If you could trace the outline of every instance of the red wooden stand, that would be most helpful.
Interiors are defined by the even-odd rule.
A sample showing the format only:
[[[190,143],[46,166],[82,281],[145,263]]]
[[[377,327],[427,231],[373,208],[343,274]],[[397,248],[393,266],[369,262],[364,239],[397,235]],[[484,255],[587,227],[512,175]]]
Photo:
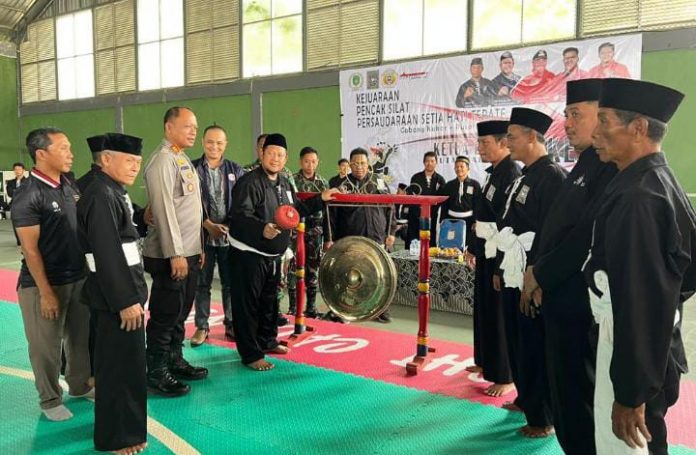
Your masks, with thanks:
[[[406,371],[408,375],[416,375],[419,369],[427,364],[427,356],[429,352],[435,352],[434,348],[428,346],[428,326],[430,303],[429,283],[430,279],[429,243],[430,237],[430,207],[446,201],[447,196],[428,196],[375,194],[337,193],[332,203],[344,204],[387,205],[397,204],[404,205],[420,205],[420,243],[418,296],[418,308],[419,324],[417,340],[416,353],[412,361],[407,364]],[[298,227],[296,264],[298,275],[295,332],[286,340],[280,342],[289,347],[291,341],[295,343],[299,341],[296,337],[306,337],[309,329],[304,326],[304,316],[302,312],[304,304],[304,261],[305,257],[304,244],[304,224],[301,224],[302,228]],[[298,197],[303,200],[316,196],[316,193],[297,193]]]

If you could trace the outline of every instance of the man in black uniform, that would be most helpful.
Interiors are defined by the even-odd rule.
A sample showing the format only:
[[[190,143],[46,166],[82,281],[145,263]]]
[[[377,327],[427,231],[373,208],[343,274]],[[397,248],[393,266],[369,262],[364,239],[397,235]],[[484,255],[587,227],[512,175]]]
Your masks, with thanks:
[[[273,364],[265,360],[265,353],[286,354],[290,349],[278,344],[276,320],[279,308],[277,289],[280,278],[281,256],[289,246],[290,230],[280,230],[274,222],[274,216],[277,208],[282,205],[295,205],[302,216],[308,216],[322,210],[324,201],[332,199],[336,189],[325,189],[320,195],[305,202],[298,201],[292,185],[282,173],[287,160],[287,144],[283,135],[274,132],[266,137],[259,167],[243,176],[233,190],[230,227],[231,264],[232,287],[239,294],[232,300],[233,322],[238,350],[243,364],[256,371],[265,371],[273,368]]]
[[[458,91],[455,102],[456,106],[461,108],[479,106],[489,104],[491,98],[494,94],[495,87],[492,81],[482,76],[484,68],[482,58],[476,57],[471,60],[470,68],[471,78],[462,84]]]
[[[443,176],[436,172],[437,162],[437,157],[435,152],[429,151],[424,154],[423,158],[424,170],[415,174],[411,177],[410,184],[413,194],[425,196],[437,195],[446,182]],[[408,249],[413,240],[419,239],[420,225],[420,206],[414,205],[410,205],[408,213],[408,234],[404,248]],[[433,205],[431,209],[430,229],[431,233],[430,238],[430,246],[437,246],[437,235],[439,206]]]
[[[348,236],[359,236],[366,237],[389,249],[393,246],[395,239],[395,234],[398,227],[395,218],[395,211],[393,207],[343,207],[339,206],[330,208],[330,232],[325,238],[324,250],[329,249],[335,241]],[[369,166],[368,153],[364,148],[355,148],[350,154],[351,172],[339,187],[343,192],[369,194],[383,194],[388,193],[388,189],[382,178],[381,174],[372,173],[368,171]],[[377,322],[387,323],[391,322],[390,312],[386,311],[378,317]],[[336,321],[341,320],[330,312],[324,317]]]
[[[516,312],[519,346],[518,355],[519,373],[514,380],[520,397],[519,404],[526,416],[527,424],[520,430],[526,437],[545,437],[553,433],[553,420],[550,401],[544,351],[544,329],[542,317],[524,307],[524,312],[513,311],[521,307],[520,292],[523,286],[523,274],[527,266],[535,265],[540,240],[536,234],[540,231],[567,172],[547,156],[544,135],[553,121],[550,117],[538,111],[526,108],[513,108],[507,136],[512,158],[524,163],[522,174],[509,189],[505,208],[495,241],[499,250],[499,270],[494,278],[494,287],[505,286],[506,291],[503,295],[503,304],[507,310]],[[506,319],[506,325],[513,325],[515,321]]]
[[[474,213],[474,203],[480,199],[481,186],[479,182],[469,177],[469,169],[470,161],[468,157],[462,156],[457,156],[454,163],[456,177],[442,186],[438,192],[439,195],[449,196],[448,198],[441,206],[441,213],[439,218],[443,220],[447,219],[464,221],[466,224],[466,245],[469,245],[473,235]]]
[[[693,294],[696,283],[696,215],[687,197],[667,164],[661,145],[669,121],[685,95],[670,88],[647,82],[624,79],[605,79],[603,83],[599,100],[598,125],[593,134],[594,143],[601,160],[615,162],[619,172],[605,190],[605,202],[596,216],[591,254],[584,271],[591,292],[592,311],[600,320],[595,401],[595,431],[598,453],[608,453],[614,447],[644,447],[646,439],[650,454],[667,454],[667,431],[664,419],[667,410],[678,400],[680,376],[687,371],[686,358],[680,332],[684,299]],[[602,336],[607,328],[614,339]]]
[[[147,413],[146,408],[147,390],[144,332],[144,304],[148,298],[141,255],[137,243],[140,237],[133,221],[134,211],[124,185],[132,185],[140,169],[142,142],[140,138],[115,133],[89,138],[91,152],[100,154],[101,167],[94,171],[91,182],[85,189],[77,207],[80,244],[85,254],[90,272],[85,286],[91,309],[95,338],[94,357],[95,383],[99,385],[95,400],[95,418],[94,441],[96,450],[135,453],[145,449],[147,433]]]
[[[350,171],[350,165],[349,160],[344,158],[340,158],[337,163],[338,169],[338,174],[330,178],[328,183],[330,188],[337,188],[346,177]]]
[[[571,146],[581,152],[578,161],[563,184],[540,233],[538,257],[535,264],[525,272],[525,295],[530,300],[533,292],[543,293],[543,318],[545,326],[547,364],[555,428],[559,442],[567,454],[595,454],[593,408],[596,341],[591,341],[590,333],[594,324],[591,312],[587,287],[581,270],[591,243],[591,233],[594,216],[603,200],[602,195],[606,186],[616,173],[616,166],[601,162],[592,144],[592,133],[597,123],[597,105],[601,84],[599,78],[567,82],[567,92],[565,130]]]
[[[477,123],[478,141],[478,148],[482,161],[492,164],[486,169],[487,177],[484,186],[474,204],[474,210],[476,237],[468,244],[476,262],[476,269],[474,295],[474,355],[475,365],[468,370],[474,372],[482,372],[484,379],[493,383],[486,391],[487,395],[496,397],[504,395],[514,390],[513,379],[517,370],[516,365],[511,363],[516,345],[516,336],[510,339],[506,333],[504,308],[501,301],[500,289],[494,289],[493,285],[496,251],[494,244],[488,245],[488,254],[485,245],[497,231],[497,223],[502,217],[506,200],[505,191],[520,174],[520,167],[511,159],[506,137],[508,125],[508,121],[486,121]]]

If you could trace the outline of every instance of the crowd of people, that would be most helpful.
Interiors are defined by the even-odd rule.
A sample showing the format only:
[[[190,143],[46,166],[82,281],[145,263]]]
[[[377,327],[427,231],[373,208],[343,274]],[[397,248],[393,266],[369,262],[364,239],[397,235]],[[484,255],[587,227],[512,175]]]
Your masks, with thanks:
[[[94,162],[89,172],[75,181],[69,175],[73,160],[70,140],[61,129],[45,127],[30,132],[25,143],[34,165],[28,178],[18,178],[12,201],[12,217],[23,255],[18,294],[41,409],[48,420],[59,421],[73,417],[63,402],[59,377],[63,366],[70,395],[95,399],[94,448],[130,455],[146,449],[147,391],[172,398],[190,393],[190,382],[207,378],[208,370],[184,359],[185,322],[195,303],[195,327],[190,346],[201,346],[208,337],[212,278],[216,264],[220,277],[226,339],[234,340],[243,364],[256,372],[273,369],[265,354],[286,354],[290,349],[278,343],[279,291],[287,267],[290,290],[296,289],[291,243],[293,232],[274,224],[276,208],[292,204],[307,221],[306,317],[317,317],[318,267],[322,253],[345,236],[364,236],[390,249],[400,228],[407,244],[422,236],[419,207],[350,207],[328,205],[338,192],[389,193],[381,174],[371,171],[368,151],[358,147],[338,163],[339,174],[328,180],[318,174],[319,151],[307,146],[299,152],[299,172],[288,171],[288,145],[282,133],[262,134],[257,141],[257,161],[244,168],[226,157],[227,137],[224,127],[213,123],[202,131],[203,156],[193,161],[184,152],[194,146],[199,132],[195,113],[187,107],[171,107],[163,117],[164,137],[144,167],[147,207],[134,205],[127,193],[142,167],[142,139],[124,134],[108,133],[86,139]],[[684,301],[695,289],[696,214],[666,163],[660,142],[684,95],[661,85],[626,79],[584,79],[567,82],[566,134],[580,157],[570,175],[547,156],[544,135],[553,121],[544,112],[514,107],[509,119],[478,123],[479,156],[490,165],[482,185],[469,177],[469,157],[458,157],[454,164],[456,178],[448,182],[436,171],[437,155],[425,152],[422,170],[397,191],[413,194],[449,196],[431,214],[433,230],[444,218],[467,222],[466,264],[475,269],[474,326],[475,364],[469,369],[493,384],[485,390],[492,397],[517,391],[517,398],[505,406],[524,413],[527,423],[520,431],[527,437],[545,437],[555,432],[565,453],[592,454],[641,448],[652,453],[667,453],[665,412],[677,401],[680,375],[687,369],[679,331]],[[300,201],[297,192],[314,192],[316,196]],[[290,292],[290,311],[296,310],[295,292]],[[152,277],[149,293],[144,273]]]

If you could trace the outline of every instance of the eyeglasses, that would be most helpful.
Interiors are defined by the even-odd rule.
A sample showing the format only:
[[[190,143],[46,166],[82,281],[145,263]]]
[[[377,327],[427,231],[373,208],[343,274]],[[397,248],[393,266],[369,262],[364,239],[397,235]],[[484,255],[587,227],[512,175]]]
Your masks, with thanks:
[[[351,161],[350,166],[355,167],[368,167],[369,165],[369,163],[365,162],[352,162]]]

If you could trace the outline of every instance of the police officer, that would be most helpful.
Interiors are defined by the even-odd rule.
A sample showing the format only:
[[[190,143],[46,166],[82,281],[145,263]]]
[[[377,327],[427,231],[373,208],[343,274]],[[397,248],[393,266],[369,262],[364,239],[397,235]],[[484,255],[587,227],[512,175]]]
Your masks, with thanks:
[[[164,115],[165,137],[151,157],[145,169],[144,179],[155,224],[148,232],[143,249],[145,270],[151,275],[153,281],[149,300],[150,318],[147,325],[147,348],[148,386],[153,392],[168,396],[177,396],[189,393],[190,387],[177,379],[204,379],[208,373],[207,369],[192,366],[183,358],[182,349],[185,331],[184,324],[192,307],[203,257],[202,234],[202,203],[198,176],[194,167],[184,150],[194,145],[197,132],[197,122],[194,113],[186,107],[171,107]]]

